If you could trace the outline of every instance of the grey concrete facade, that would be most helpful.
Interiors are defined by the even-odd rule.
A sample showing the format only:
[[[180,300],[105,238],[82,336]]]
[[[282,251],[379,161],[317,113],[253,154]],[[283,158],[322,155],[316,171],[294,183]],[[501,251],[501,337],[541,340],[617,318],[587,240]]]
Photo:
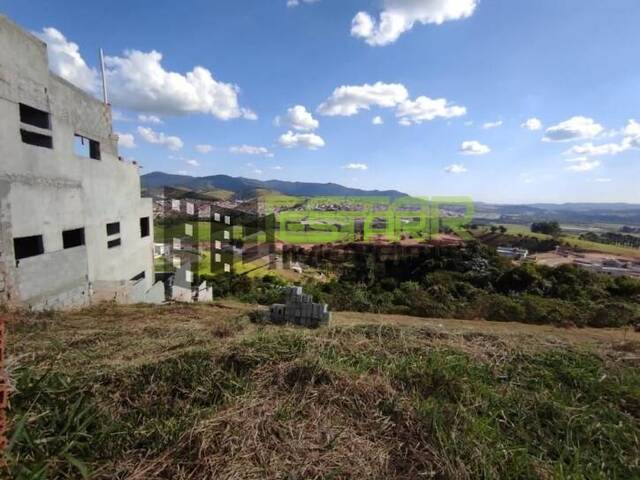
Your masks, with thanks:
[[[117,136],[112,131],[111,108],[49,71],[46,44],[0,15],[0,300],[11,305],[35,308],[63,308],[87,305],[95,299],[142,301],[156,297],[152,291],[154,280],[153,255],[153,220],[151,199],[141,199],[139,166],[121,160],[118,155]],[[79,144],[89,146],[87,155],[77,150]],[[110,297],[110,293],[122,290],[126,293]]]

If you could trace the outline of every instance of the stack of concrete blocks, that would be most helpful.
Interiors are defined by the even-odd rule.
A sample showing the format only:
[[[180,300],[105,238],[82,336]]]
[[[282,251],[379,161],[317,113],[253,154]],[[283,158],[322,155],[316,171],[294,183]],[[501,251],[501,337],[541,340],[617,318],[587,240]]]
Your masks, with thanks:
[[[331,319],[331,314],[328,310],[328,304],[313,303],[313,296],[303,293],[302,287],[288,287],[285,294],[286,304],[275,304],[270,307],[270,319],[272,323],[281,324],[288,323],[308,327],[315,328],[329,323]]]

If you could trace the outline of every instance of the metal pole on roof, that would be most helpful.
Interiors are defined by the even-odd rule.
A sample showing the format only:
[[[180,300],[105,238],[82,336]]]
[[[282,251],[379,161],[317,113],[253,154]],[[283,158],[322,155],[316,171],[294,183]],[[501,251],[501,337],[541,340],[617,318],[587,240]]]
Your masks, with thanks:
[[[104,56],[102,48],[100,48],[100,56],[101,72],[102,80],[103,100],[105,105],[109,104],[108,103],[107,82],[106,83],[105,67]]]

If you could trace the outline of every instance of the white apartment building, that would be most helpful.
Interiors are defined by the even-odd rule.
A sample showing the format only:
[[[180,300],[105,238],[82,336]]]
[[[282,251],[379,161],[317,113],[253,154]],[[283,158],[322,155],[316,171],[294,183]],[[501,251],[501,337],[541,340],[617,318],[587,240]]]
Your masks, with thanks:
[[[83,306],[99,300],[114,300],[122,302],[163,301],[163,285],[154,283],[153,252],[153,220],[151,199],[141,199],[139,166],[119,160],[116,135],[112,131],[111,108],[49,71],[46,44],[0,15],[0,301],[12,305],[41,309]]]

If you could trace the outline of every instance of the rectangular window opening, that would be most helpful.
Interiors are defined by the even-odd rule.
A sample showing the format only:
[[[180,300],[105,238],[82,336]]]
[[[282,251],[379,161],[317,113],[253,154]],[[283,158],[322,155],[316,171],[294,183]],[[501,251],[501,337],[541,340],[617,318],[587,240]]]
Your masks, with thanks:
[[[22,142],[30,145],[52,149],[53,147],[53,141],[51,136],[44,135],[39,133],[33,132],[26,130],[22,129],[20,130]]]
[[[14,238],[14,247],[15,259],[17,263],[21,259],[40,255],[44,253],[43,239],[42,235]]]
[[[19,106],[20,114],[20,121],[23,123],[44,129],[51,129],[50,113],[49,113],[21,103]]]
[[[135,282],[140,280],[145,279],[146,275],[146,273],[147,272],[143,271],[131,278],[131,281]]]
[[[109,249],[117,247],[121,245],[121,239],[119,238],[116,239],[108,241],[108,247]]]
[[[106,229],[108,237],[109,236],[114,235],[120,233],[120,223],[118,222],[114,222],[106,225]]]
[[[78,229],[70,230],[62,232],[63,238],[63,248],[66,249],[74,248],[80,246],[85,245],[85,235],[84,228],[80,228]]]
[[[140,219],[140,224],[141,238],[149,237],[150,233],[150,228],[149,217],[143,217],[141,218]]]
[[[100,147],[100,143],[94,140],[90,139],[78,134],[75,134],[74,151],[76,155],[97,160],[101,160]]]

